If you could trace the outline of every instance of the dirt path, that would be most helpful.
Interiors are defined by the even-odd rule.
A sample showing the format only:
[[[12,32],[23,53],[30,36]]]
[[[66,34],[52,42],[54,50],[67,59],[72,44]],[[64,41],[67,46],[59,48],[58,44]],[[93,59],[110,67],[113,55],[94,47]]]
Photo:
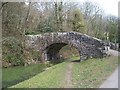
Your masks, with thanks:
[[[67,62],[69,63],[67,68],[65,77],[64,84],[64,88],[72,88],[72,67],[73,63],[71,62]]]

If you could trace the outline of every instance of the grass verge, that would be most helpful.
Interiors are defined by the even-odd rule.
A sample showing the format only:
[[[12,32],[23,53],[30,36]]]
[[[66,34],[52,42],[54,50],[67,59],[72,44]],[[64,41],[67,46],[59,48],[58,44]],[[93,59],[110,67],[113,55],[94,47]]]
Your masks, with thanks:
[[[51,67],[46,71],[43,72],[39,74],[28,80],[24,80],[26,81],[20,83],[16,85],[11,87],[12,88],[57,88],[62,87],[62,84],[66,70],[67,65],[68,63],[67,62],[63,62],[63,63],[58,64]]]
[[[116,68],[118,64],[118,57],[110,56],[112,57],[109,57],[101,59],[92,59],[85,61],[84,61],[80,63],[74,63],[73,66],[72,71],[73,71],[72,75],[72,79],[73,85],[75,88],[98,88],[103,82],[104,81],[105,81],[108,76],[112,74],[112,73]]]
[[[64,87],[63,82],[64,81],[67,68],[67,67],[70,63],[73,59],[74,62],[72,62],[73,64],[71,71],[72,69],[72,74],[71,76],[72,80],[73,88],[98,88],[107,77],[112,74],[112,73],[118,65],[118,57],[110,56],[112,57],[108,57],[100,59],[90,59],[82,62],[76,61],[79,57],[76,57],[72,58],[72,60],[65,60],[67,61],[53,66],[48,69],[48,70],[38,74],[38,75],[35,76],[18,84],[11,87],[9,88],[62,88]]]

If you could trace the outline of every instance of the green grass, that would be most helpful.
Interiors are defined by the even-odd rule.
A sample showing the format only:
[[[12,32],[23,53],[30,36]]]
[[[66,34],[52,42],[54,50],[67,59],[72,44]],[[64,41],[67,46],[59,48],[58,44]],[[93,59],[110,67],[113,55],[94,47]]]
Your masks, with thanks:
[[[71,69],[73,69],[72,78],[73,86],[76,88],[94,88],[99,87],[106,78],[114,71],[118,64],[118,58],[113,56],[111,57],[109,57],[101,59],[95,60],[97,59],[89,59],[91,60],[84,61],[80,63],[73,64],[73,68]]]
[[[57,88],[62,87],[62,83],[64,78],[64,73],[65,75],[67,65],[68,63],[67,62],[63,62],[63,63],[58,64],[51,67],[46,71],[43,72],[39,74],[28,80],[24,80],[26,81],[20,83],[16,85],[11,87],[12,88],[54,88],[52,87]]]
[[[73,56],[67,60],[69,61],[73,61],[80,60],[80,57],[79,56],[73,57]]]
[[[81,62],[71,62],[73,63],[72,72],[72,80],[73,88],[96,88],[100,86],[105,79],[114,71],[118,64],[118,57],[110,56],[112,57],[108,57],[101,59],[91,59]],[[11,87],[9,88],[63,88],[64,86],[65,75],[66,73],[67,67],[72,59],[74,61],[79,59],[79,57],[74,57],[65,62],[55,65],[51,67],[46,71],[42,72],[35,76],[18,84]]]
[[[43,64],[35,64],[37,65],[26,66],[28,67],[20,66],[7,68],[3,68],[2,71],[2,84],[3,86],[1,87],[5,88],[8,87],[12,85],[14,85],[26,79],[28,79],[37,74],[43,71],[43,68],[47,67]]]

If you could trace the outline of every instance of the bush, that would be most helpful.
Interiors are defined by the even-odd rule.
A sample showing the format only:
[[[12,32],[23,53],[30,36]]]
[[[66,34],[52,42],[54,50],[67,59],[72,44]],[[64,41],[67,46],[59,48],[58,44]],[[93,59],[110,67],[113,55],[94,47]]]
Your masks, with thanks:
[[[8,38],[3,38],[2,45],[2,58],[4,62],[6,62],[10,63],[14,66],[19,65],[23,65],[24,64],[24,60],[22,52],[22,46],[19,40],[14,37],[6,37]]]

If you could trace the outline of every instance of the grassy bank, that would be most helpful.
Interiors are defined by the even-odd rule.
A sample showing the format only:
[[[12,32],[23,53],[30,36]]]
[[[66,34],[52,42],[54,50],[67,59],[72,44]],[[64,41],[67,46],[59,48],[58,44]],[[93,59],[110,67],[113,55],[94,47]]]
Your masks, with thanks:
[[[114,71],[118,64],[118,57],[112,57],[114,56],[110,57],[109,57],[101,59],[91,59],[81,62],[81,63],[77,61],[72,62],[73,63],[72,70],[71,68],[72,72],[71,78],[73,79],[71,81],[73,85],[73,88],[92,88],[92,87],[96,88],[100,86],[105,79]],[[66,60],[68,62],[64,62],[53,66],[48,69],[47,71],[40,73],[37,75],[28,80],[26,80],[18,84],[11,87],[12,88],[60,88],[64,87],[63,82],[65,80],[65,76],[67,68],[67,67],[71,62],[69,62]],[[75,57],[71,59],[73,60],[77,60],[78,58],[79,57]]]
[[[73,73],[72,74],[73,84],[75,88],[95,88],[100,86],[103,82],[104,81],[105,81],[108,76],[111,75],[111,74],[116,68],[118,64],[118,57],[110,56],[112,57],[109,57],[101,59],[92,59],[79,63],[77,63],[73,64],[73,69],[72,67],[73,71],[72,69]]]
[[[36,64],[38,65],[33,65],[25,67],[24,66],[20,66],[7,68],[3,68],[2,71],[2,84],[3,86],[2,85],[3,88],[8,87],[12,85],[14,85],[20,82],[30,78],[35,75],[43,71],[43,70],[46,66],[43,64]]]
[[[18,84],[14,86],[11,87],[14,88],[57,88],[62,87],[62,82],[64,78],[64,75],[66,71],[66,67],[68,63],[64,62],[59,64],[58,64],[51,67],[46,71],[43,72],[39,74],[28,80],[25,80],[25,81]]]

